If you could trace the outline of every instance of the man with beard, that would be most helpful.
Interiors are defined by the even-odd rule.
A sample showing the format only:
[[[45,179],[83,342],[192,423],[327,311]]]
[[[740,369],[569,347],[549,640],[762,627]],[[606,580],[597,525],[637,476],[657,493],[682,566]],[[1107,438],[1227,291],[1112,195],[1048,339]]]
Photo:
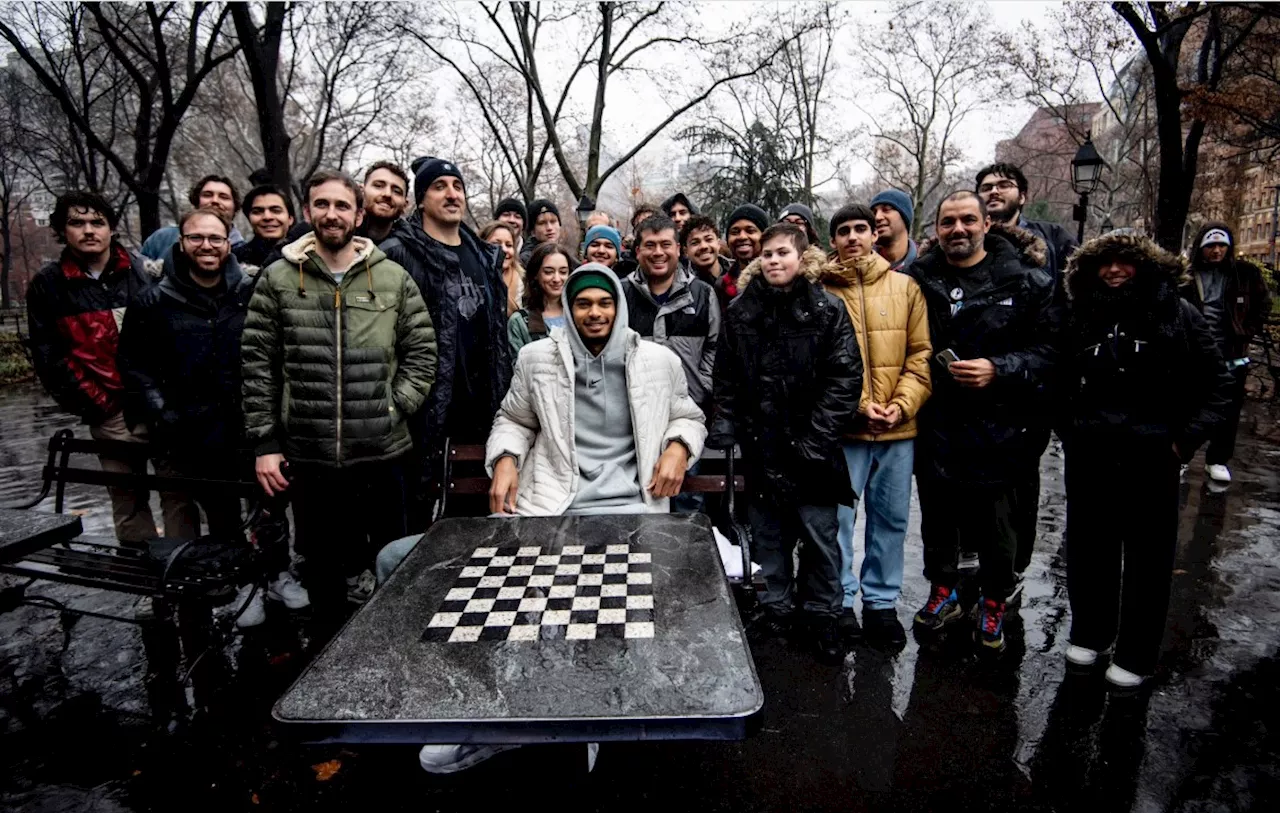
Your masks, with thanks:
[[[389,257],[405,267],[421,291],[435,327],[439,353],[436,385],[414,427],[418,465],[426,465],[441,449],[446,437],[456,444],[482,444],[511,379],[512,363],[507,331],[506,288],[502,278],[503,250],[481,240],[463,221],[467,206],[466,188],[458,166],[444,159],[430,158],[417,163],[414,187],[419,212],[398,224],[384,248]],[[536,204],[529,214],[541,211]]]
[[[276,186],[268,184],[254,187],[246,196],[241,207],[253,230],[254,238],[234,247],[231,252],[242,266],[264,267],[280,257],[279,251],[288,241],[289,234],[295,223],[295,210],[289,195]]]
[[[228,223],[219,210],[205,209],[188,212],[179,220],[180,250],[169,253],[161,283],[146,292],[138,305],[127,311],[121,336],[120,364],[128,392],[127,414],[131,423],[145,425],[149,440],[164,453],[164,467],[179,476],[221,480],[240,480],[250,467],[244,441],[241,401],[241,341],[246,307],[253,292],[254,279],[243,273],[236,257],[230,254]],[[273,538],[274,546],[258,541],[266,573],[272,574],[266,595],[295,610],[310,604],[306,592],[289,573],[288,534]],[[209,534],[227,542],[238,537],[241,520],[240,500],[232,494],[194,494],[204,512]],[[235,621],[242,628],[260,624],[266,619],[262,592],[250,584],[242,590],[235,607],[251,602]]]
[[[729,303],[739,294],[738,275],[761,254],[761,236],[769,224],[769,217],[762,208],[750,203],[745,203],[738,206],[728,217],[726,231],[726,240],[733,262],[726,273],[721,275],[715,286],[721,311],[726,313]]]
[[[405,490],[402,462],[412,446],[407,420],[423,405],[436,377],[436,339],[422,295],[410,275],[368,239],[354,234],[362,219],[362,191],[345,172],[317,171],[307,182],[305,214],[316,230],[283,248],[283,257],[262,272],[249,305],[242,342],[244,409],[247,440],[256,449],[256,477],[268,496],[287,490],[294,504],[298,549],[306,558],[303,581],[318,612],[330,619],[340,616],[347,599],[358,600],[373,590],[372,565],[377,549],[406,533]]]
[[[931,371],[933,393],[919,413],[916,449],[916,474],[921,508],[926,578],[932,583],[931,596],[914,618],[918,632],[935,632],[965,616],[959,593],[958,552],[965,549],[979,552],[980,571],[977,577],[980,608],[975,638],[987,652],[1004,648],[1003,617],[1016,583],[1014,567],[1017,543],[1013,517],[1014,488],[1024,474],[1028,423],[1035,413],[1055,359],[1054,347],[1062,314],[1055,304],[1055,284],[1033,255],[1039,241],[1027,233],[993,232],[978,195],[968,190],[951,193],[941,201],[936,217],[938,244],[917,260],[908,273],[918,282],[928,308],[933,357]]]
[[[1047,252],[1046,269],[1058,284],[1059,275],[1064,272],[1070,255],[1078,245],[1069,230],[1056,223],[1029,220],[1023,216],[1028,186],[1028,181],[1018,167],[1007,163],[996,163],[980,169],[975,178],[975,188],[993,224],[1013,226],[1029,231],[1045,241]]]
[[[1233,456],[1247,377],[1249,343],[1264,327],[1266,315],[1270,312],[1270,292],[1258,268],[1250,263],[1233,259],[1234,235],[1226,223],[1211,221],[1201,227],[1191,245],[1191,280],[1179,292],[1202,313],[1217,344],[1233,380],[1230,405],[1221,421],[1210,435],[1205,457],[1206,472],[1211,479],[1220,483],[1230,483],[1231,474],[1227,464]]]
[[[364,177],[365,213],[359,233],[380,246],[388,239],[395,225],[404,214],[408,206],[408,175],[402,167],[390,161],[377,161],[370,166]]]
[[[203,177],[189,190],[188,201],[193,208],[212,208],[222,212],[228,220],[233,220],[240,205],[239,194],[229,178],[214,173]],[[177,226],[160,228],[150,235],[142,244],[140,253],[151,260],[163,260],[170,251],[178,242],[180,233]],[[246,242],[240,232],[233,225],[230,235],[232,248]]]
[[[876,251],[890,263],[890,270],[904,271],[914,263],[918,254],[918,245],[909,237],[914,219],[914,208],[912,199],[908,194],[896,189],[881,191],[871,200],[870,207],[875,217]]]
[[[728,270],[731,264],[728,258],[724,257],[719,253],[720,237],[714,221],[709,217],[701,215],[693,215],[685,224],[680,233],[682,251],[689,264],[689,268],[696,278],[714,287],[718,281]]]
[[[678,234],[674,221],[658,214],[641,223],[638,229],[636,249],[639,267],[621,282],[630,315],[630,324],[639,335],[673,351],[680,360],[686,377],[689,395],[706,414],[710,412],[712,379],[720,331],[721,315],[716,297],[711,286],[697,279],[681,264]],[[678,495],[673,502],[673,510],[685,512],[701,511],[704,504],[703,494]]]
[[[59,196],[49,222],[56,236],[65,247],[60,257],[41,268],[31,281],[26,298],[33,367],[41,383],[60,408],[82,418],[94,440],[146,442],[145,430],[130,430],[124,418],[125,388],[118,362],[119,327],[125,315],[157,281],[159,267],[151,274],[141,259],[128,253],[113,236],[118,214],[99,194],[74,190]],[[116,537],[121,543],[139,548],[158,535],[147,492],[129,488],[109,488]],[[165,536],[192,539],[199,534],[199,510],[183,494],[161,493]],[[101,456],[102,469],[113,474],[145,473],[146,463]]]
[[[1022,216],[1022,210],[1026,203],[1027,180],[1018,167],[1005,163],[996,163],[982,169],[975,177],[976,191],[993,223],[1023,229],[1044,240],[1046,252],[1045,268],[1056,286],[1060,287],[1060,276],[1065,270],[1068,258],[1077,246],[1076,240],[1068,230],[1057,224],[1041,221],[1031,221]],[[1030,563],[1037,531],[1040,490],[1040,460],[1048,446],[1051,434],[1048,420],[1028,429],[1031,436],[1023,475],[1014,493],[1015,518],[1014,523],[1018,538],[1018,550],[1014,567],[1020,577]]]
[[[545,243],[559,243],[562,235],[562,227],[558,207],[549,199],[538,199],[529,204],[527,211],[529,236],[533,239],[526,241],[520,255],[521,264],[526,265],[534,249],[539,245]]]

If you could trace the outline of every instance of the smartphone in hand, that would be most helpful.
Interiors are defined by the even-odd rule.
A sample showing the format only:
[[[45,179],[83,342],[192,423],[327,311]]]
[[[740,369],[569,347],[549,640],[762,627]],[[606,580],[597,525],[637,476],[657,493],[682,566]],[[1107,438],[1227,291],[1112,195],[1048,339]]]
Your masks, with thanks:
[[[935,360],[946,369],[950,364],[959,361],[959,359],[955,352],[950,348],[948,348],[935,355]]]

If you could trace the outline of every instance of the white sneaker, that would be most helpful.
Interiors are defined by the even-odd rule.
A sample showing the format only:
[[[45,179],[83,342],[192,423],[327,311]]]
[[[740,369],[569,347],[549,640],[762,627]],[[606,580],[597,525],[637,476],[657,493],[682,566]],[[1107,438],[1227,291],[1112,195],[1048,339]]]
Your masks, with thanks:
[[[1066,652],[1066,658],[1069,664],[1084,667],[1093,666],[1097,661],[1099,655],[1098,651],[1075,645],[1070,645]]]
[[[267,597],[273,600],[282,602],[288,609],[295,610],[308,607],[310,603],[309,595],[306,589],[287,571],[282,571],[276,580],[269,583],[267,590]]]
[[[247,584],[240,588],[231,606],[231,612],[240,614],[236,617],[236,626],[242,629],[254,627],[263,624],[266,619],[265,607],[262,589],[255,589],[255,585]]]
[[[1225,483],[1231,482],[1231,474],[1227,466],[1220,464],[1206,465],[1206,472],[1211,479],[1218,482]]]
[[[423,746],[419,754],[420,765],[426,771],[439,774],[447,774],[469,769],[499,753],[519,747],[518,745],[435,744]]]
[[[1108,668],[1105,674],[1106,681],[1119,688],[1125,688],[1129,689],[1136,688],[1142,685],[1146,678],[1131,672],[1120,667],[1113,662]]]
[[[957,569],[961,571],[974,571],[979,569],[980,560],[978,552],[961,551],[958,558]]]
[[[372,572],[366,569],[358,577],[351,577],[346,580],[348,591],[348,600],[354,603],[363,604],[370,598],[377,586],[376,578]]]

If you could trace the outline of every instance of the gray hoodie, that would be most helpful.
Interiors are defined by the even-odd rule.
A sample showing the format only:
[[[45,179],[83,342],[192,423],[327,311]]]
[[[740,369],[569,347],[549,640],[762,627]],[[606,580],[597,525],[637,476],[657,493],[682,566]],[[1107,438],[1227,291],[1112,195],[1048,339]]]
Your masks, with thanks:
[[[620,281],[610,269],[598,263],[586,263],[570,274],[562,294],[562,305],[569,321],[566,332],[573,355],[575,374],[574,390],[575,402],[574,440],[581,479],[580,486],[567,513],[630,513],[643,503],[625,365],[628,312]],[[617,314],[608,341],[599,355],[592,355],[583,342],[573,321],[568,292],[572,279],[587,271],[598,271],[614,283]]]

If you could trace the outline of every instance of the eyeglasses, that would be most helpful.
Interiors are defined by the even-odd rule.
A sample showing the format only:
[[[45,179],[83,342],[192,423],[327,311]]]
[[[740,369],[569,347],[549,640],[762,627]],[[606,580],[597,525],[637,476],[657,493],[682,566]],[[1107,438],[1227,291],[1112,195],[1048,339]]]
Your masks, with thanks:
[[[220,248],[226,243],[228,238],[221,236],[213,235],[183,234],[182,239],[193,246],[205,243],[215,248]]]
[[[1007,180],[1000,180],[996,182],[981,184],[978,188],[979,193],[989,193],[995,190],[1004,191],[1008,191],[1017,187],[1016,181]]]

